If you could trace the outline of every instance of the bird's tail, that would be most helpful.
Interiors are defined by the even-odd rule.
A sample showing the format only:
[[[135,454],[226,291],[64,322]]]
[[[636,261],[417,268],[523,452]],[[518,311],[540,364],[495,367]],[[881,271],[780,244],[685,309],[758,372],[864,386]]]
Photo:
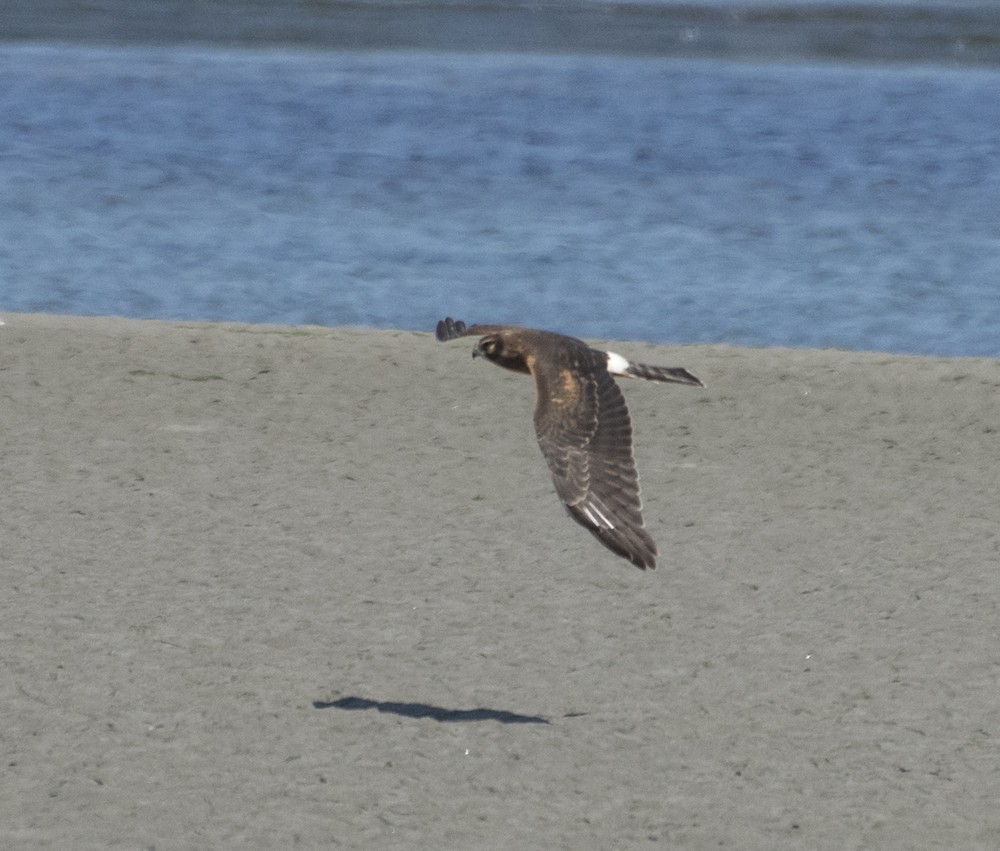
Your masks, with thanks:
[[[696,376],[683,368],[677,367],[671,368],[642,364],[629,361],[626,373],[632,376],[648,380],[682,384],[700,387],[705,387],[704,383]]]

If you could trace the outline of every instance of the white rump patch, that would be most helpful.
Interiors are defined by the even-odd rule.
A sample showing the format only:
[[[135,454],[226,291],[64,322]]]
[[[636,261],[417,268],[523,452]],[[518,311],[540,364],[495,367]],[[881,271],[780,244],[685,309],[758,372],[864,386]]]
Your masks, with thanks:
[[[607,358],[607,367],[609,372],[614,375],[630,376],[628,369],[629,365],[629,361],[619,354],[612,352],[606,352]]]

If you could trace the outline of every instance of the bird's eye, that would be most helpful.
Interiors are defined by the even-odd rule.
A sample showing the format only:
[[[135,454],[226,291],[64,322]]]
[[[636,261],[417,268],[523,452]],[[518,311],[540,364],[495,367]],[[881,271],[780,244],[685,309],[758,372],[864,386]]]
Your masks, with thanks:
[[[500,344],[498,340],[494,339],[491,339],[484,342],[484,350],[489,354],[494,354],[500,349]]]

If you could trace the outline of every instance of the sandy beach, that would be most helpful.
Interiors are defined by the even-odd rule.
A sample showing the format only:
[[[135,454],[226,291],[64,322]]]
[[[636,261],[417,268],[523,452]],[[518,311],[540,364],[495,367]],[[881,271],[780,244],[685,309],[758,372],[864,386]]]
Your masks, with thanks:
[[[1000,847],[1000,585],[1000,361],[843,352],[615,343],[614,350],[647,363],[685,366],[706,381],[707,390],[623,382],[635,427],[647,525],[662,550],[658,570],[642,573],[602,548],[559,506],[532,432],[532,382],[470,358],[471,340],[439,345],[430,332],[226,325],[6,314],[0,333],[0,556],[4,578],[0,834],[5,848],[689,849],[989,849]]]
[[[85,41],[110,44],[210,43],[249,46],[285,44],[308,48],[363,49],[498,50],[702,57],[724,53],[734,58],[807,58],[895,61],[917,58],[925,62],[995,66],[1000,60],[1000,36],[992,7],[983,1],[905,4],[902,15],[899,0],[790,4],[697,2],[504,4],[454,0],[401,3],[390,0],[311,0],[228,0],[214,3],[177,0],[168,5],[148,0],[109,0],[83,5],[57,0],[5,0],[3,37],[10,40]]]

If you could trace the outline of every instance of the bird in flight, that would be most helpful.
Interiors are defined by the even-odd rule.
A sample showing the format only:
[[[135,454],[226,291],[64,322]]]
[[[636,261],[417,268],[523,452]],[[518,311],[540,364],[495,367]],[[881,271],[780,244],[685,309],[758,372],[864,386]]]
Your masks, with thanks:
[[[552,475],[556,491],[571,517],[595,536],[605,547],[642,569],[654,568],[658,548],[644,526],[638,476],[634,462],[631,420],[623,395],[612,375],[703,387],[701,380],[683,368],[650,366],[633,362],[620,355],[591,348],[582,340],[547,331],[507,325],[468,325],[448,317],[437,323],[436,336],[440,342],[472,335],[481,337],[472,352],[504,368],[532,375],[535,381],[537,398],[534,419],[537,438]]]

